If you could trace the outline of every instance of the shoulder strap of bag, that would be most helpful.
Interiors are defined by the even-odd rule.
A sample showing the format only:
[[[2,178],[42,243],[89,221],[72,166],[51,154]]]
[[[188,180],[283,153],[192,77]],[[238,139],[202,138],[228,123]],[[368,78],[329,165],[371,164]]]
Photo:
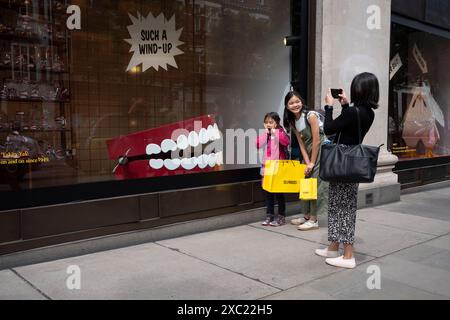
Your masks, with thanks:
[[[356,106],[355,106],[357,114],[358,131],[359,140],[358,140],[360,145],[362,143],[361,132],[360,116],[360,112],[358,107]]]
[[[308,119],[308,115],[311,111],[312,113],[312,110],[307,110],[309,111],[302,111],[303,115],[304,115],[305,123],[307,126],[311,127],[310,123]]]
[[[289,135],[290,139],[288,151],[289,155],[289,160],[292,160],[292,136],[294,133],[292,127],[290,129],[290,133]]]

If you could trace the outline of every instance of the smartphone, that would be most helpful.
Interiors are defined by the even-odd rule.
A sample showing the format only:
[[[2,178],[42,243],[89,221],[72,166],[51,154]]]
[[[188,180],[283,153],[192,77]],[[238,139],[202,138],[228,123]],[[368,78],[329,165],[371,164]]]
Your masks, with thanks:
[[[343,93],[343,90],[341,89],[331,89],[331,94],[334,99],[338,99],[340,98],[339,95]]]

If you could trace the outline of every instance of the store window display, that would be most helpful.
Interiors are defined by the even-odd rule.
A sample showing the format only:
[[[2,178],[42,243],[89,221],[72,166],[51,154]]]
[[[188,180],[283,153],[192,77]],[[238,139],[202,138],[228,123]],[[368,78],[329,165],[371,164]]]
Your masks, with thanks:
[[[450,77],[447,70],[450,70],[450,39],[424,31],[414,29],[394,23],[392,27],[391,48],[391,65],[390,100],[389,111],[389,145],[392,153],[398,156],[400,160],[406,160],[450,156],[450,134],[449,130],[450,102]]]
[[[38,171],[29,169],[16,181],[14,189],[28,189],[130,179],[146,178],[233,169],[222,165],[222,155],[217,152],[198,154],[186,160],[156,152],[170,136],[168,129],[184,127],[189,146],[195,149],[198,139],[205,138],[203,146],[216,140],[217,132],[224,133],[226,129],[243,129],[258,128],[259,115],[278,108],[280,96],[289,81],[289,51],[280,42],[290,31],[290,1],[239,2],[216,0],[105,1],[0,0],[0,165],[11,161],[4,157],[7,137],[11,135],[14,122],[21,122],[16,133],[36,141],[40,151]],[[79,5],[81,17],[81,29],[69,30],[66,25],[68,5]],[[10,180],[0,178],[0,191],[11,190]],[[201,127],[193,128],[195,119],[204,119]],[[184,147],[184,141],[174,141],[178,147]]]

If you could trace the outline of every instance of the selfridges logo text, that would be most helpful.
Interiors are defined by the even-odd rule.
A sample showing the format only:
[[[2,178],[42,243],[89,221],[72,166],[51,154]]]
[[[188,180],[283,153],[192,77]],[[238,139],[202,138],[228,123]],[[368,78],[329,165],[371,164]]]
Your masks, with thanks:
[[[183,29],[176,30],[175,21],[175,16],[167,20],[162,13],[156,18],[150,13],[144,18],[138,11],[137,18],[130,14],[128,14],[133,24],[127,27],[130,35],[132,39],[125,39],[131,46],[130,52],[134,52],[126,71],[131,71],[142,63],[142,73],[150,68],[154,68],[157,72],[160,67],[166,70],[169,65],[179,68],[175,60],[175,56],[184,53],[177,47],[183,44],[179,39]]]

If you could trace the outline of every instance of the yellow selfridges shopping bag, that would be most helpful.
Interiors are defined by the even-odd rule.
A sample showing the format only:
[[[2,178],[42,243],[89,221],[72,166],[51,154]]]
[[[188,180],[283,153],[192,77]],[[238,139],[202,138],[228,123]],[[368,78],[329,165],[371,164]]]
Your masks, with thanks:
[[[304,171],[307,166],[296,160],[268,160],[265,162],[263,182],[263,189],[272,193],[299,193],[300,189],[300,180],[304,178]]]
[[[302,179],[300,182],[300,186],[299,199],[304,200],[317,200],[317,179],[315,178],[310,178],[308,179]]]

